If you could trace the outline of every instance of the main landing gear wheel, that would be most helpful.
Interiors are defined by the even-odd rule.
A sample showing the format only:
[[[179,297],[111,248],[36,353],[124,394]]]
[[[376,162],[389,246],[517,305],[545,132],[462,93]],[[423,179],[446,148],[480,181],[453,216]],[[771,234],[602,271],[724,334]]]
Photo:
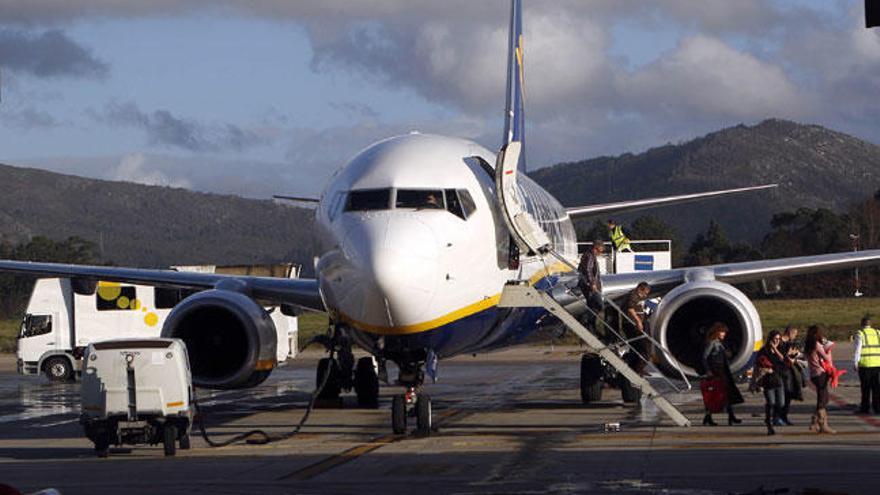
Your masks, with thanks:
[[[406,401],[404,395],[395,395],[392,400],[392,429],[395,434],[404,434],[406,430],[407,417],[406,412]]]
[[[176,452],[176,448],[175,442],[177,439],[177,429],[175,425],[166,423],[163,428],[163,438],[164,456],[174,456]]]
[[[190,437],[189,433],[185,433],[179,437],[179,448],[182,450],[188,450],[191,448]]]
[[[341,391],[340,374],[339,366],[333,358],[323,358],[318,361],[316,377],[316,386],[320,386],[325,383],[317,398],[324,400],[339,400],[339,396]],[[329,374],[326,378],[324,377]]]
[[[622,376],[620,378],[620,388],[623,402],[631,404],[639,402],[642,394],[640,389],[634,386],[629,380]]]
[[[428,436],[431,434],[432,426],[432,406],[430,396],[423,394],[418,396],[416,404],[417,433],[422,436]]]
[[[372,357],[362,357],[357,362],[355,370],[354,385],[359,407],[377,409],[379,400],[379,380],[375,368],[374,362]]]
[[[109,451],[110,442],[103,438],[95,441],[94,447],[96,454],[98,458],[104,458],[108,457]]]
[[[580,390],[582,402],[585,404],[602,400],[602,383],[601,379],[603,372],[601,361],[598,356],[585,354],[581,357],[580,376]]]

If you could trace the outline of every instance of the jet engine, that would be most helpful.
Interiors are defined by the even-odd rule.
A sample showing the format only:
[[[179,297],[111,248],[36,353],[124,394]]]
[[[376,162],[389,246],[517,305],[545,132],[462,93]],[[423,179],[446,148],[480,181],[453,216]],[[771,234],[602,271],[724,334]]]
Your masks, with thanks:
[[[749,362],[756,344],[762,339],[762,328],[758,312],[747,296],[731,285],[712,280],[700,280],[686,283],[673,289],[663,299],[651,317],[651,326],[654,337],[668,350],[671,355],[661,352],[654,353],[660,356],[660,368],[666,375],[674,378],[680,376],[674,365],[673,359],[689,377],[703,374],[702,356],[706,343],[706,335],[712,323],[721,322],[727,325],[729,331],[724,343],[732,354],[730,361],[731,370],[735,373],[745,368]]]
[[[251,387],[260,383],[270,374],[276,363],[276,332],[274,324],[266,310],[247,295],[230,290],[215,289],[194,294],[178,304],[167,318],[162,330],[162,336],[182,339],[187,347],[194,385],[214,389],[227,389]]]

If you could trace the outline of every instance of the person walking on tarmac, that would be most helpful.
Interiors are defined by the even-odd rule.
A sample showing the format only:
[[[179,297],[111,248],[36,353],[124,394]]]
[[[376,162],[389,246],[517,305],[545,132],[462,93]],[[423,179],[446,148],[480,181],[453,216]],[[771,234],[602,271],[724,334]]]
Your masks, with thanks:
[[[854,361],[854,367],[858,373],[861,392],[861,400],[860,407],[857,411],[858,414],[870,414],[872,407],[874,414],[880,414],[880,331],[872,327],[872,322],[870,317],[866,315],[861,321],[861,329],[855,334]]]
[[[609,219],[607,223],[610,238],[616,252],[632,252],[629,239],[624,232],[622,227],[615,220]]]
[[[768,435],[775,435],[774,427],[783,424],[781,420],[781,413],[785,398],[784,384],[789,370],[786,365],[786,357],[780,349],[782,338],[780,332],[776,330],[771,330],[768,335],[765,344],[757,354],[755,368],[752,378],[753,383],[749,388],[756,391],[758,387],[762,388],[765,399],[765,423]]]
[[[643,281],[638,284],[633,290],[629,292],[622,308],[626,316],[623,326],[626,339],[630,341],[631,351],[626,354],[624,358],[630,368],[634,369],[637,373],[642,374],[647,364],[643,357],[650,360],[650,346],[646,336],[647,326],[644,303],[651,291],[650,285]]]
[[[810,379],[815,386],[817,397],[816,412],[812,417],[809,429],[818,433],[837,433],[828,424],[827,406],[829,399],[829,375],[826,371],[826,363],[833,366],[833,361],[826,349],[831,346],[824,337],[821,328],[817,325],[808,327],[804,348],[804,353],[807,358],[810,374]]]
[[[706,338],[706,346],[702,358],[703,364],[708,380],[719,380],[724,388],[726,400],[725,408],[728,414],[728,425],[739,424],[743,421],[735,417],[732,406],[744,402],[744,398],[736,386],[729,364],[729,358],[723,342],[728,332],[728,326],[721,322],[715,322],[709,329]],[[712,417],[712,413],[707,406],[703,421],[703,425],[717,426]]]
[[[792,400],[803,401],[803,393],[804,381],[803,374],[804,368],[798,363],[802,355],[796,339],[799,332],[799,328],[789,324],[782,333],[779,349],[786,358],[786,371],[784,383],[784,403],[780,414],[780,418],[784,424],[791,426],[793,425],[789,418],[788,414]]]
[[[584,322],[586,326],[592,330],[596,330],[597,314],[604,308],[604,302],[602,294],[602,289],[601,276],[599,266],[599,258],[604,252],[604,240],[595,238],[590,249],[584,252],[578,266],[578,271],[580,275],[578,284],[586,300],[586,304],[590,309],[584,317]]]

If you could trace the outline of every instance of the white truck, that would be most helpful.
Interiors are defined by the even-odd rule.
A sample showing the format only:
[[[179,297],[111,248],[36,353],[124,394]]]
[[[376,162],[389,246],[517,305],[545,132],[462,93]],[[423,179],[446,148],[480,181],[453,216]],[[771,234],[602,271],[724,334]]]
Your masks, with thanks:
[[[132,338],[158,338],[167,317],[175,305],[194,292],[185,290],[105,282],[99,282],[95,295],[83,295],[75,293],[70,279],[48,278],[37,280],[27,307],[17,342],[17,366],[19,373],[30,375],[44,373],[51,381],[68,381],[74,379],[81,368],[81,358],[86,347],[91,343],[109,340]],[[298,318],[284,315],[278,307],[267,307],[277,331],[277,360],[280,365],[297,355]],[[298,264],[249,266],[200,266],[174,267],[181,271],[197,271],[215,273],[259,275],[294,278],[299,275]]]

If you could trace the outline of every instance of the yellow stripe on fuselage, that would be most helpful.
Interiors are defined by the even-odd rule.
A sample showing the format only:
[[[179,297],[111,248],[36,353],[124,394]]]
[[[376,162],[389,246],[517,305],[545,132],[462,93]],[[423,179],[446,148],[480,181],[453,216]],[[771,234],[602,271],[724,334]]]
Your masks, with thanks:
[[[377,326],[358,321],[340,312],[340,319],[356,329],[380,335],[403,335],[419,333],[431,330],[454,322],[498,305],[501,294],[499,293],[451,312],[438,318],[415,324],[399,326]],[[537,272],[529,278],[528,282],[531,286],[549,275],[570,271],[568,265],[558,262]]]

